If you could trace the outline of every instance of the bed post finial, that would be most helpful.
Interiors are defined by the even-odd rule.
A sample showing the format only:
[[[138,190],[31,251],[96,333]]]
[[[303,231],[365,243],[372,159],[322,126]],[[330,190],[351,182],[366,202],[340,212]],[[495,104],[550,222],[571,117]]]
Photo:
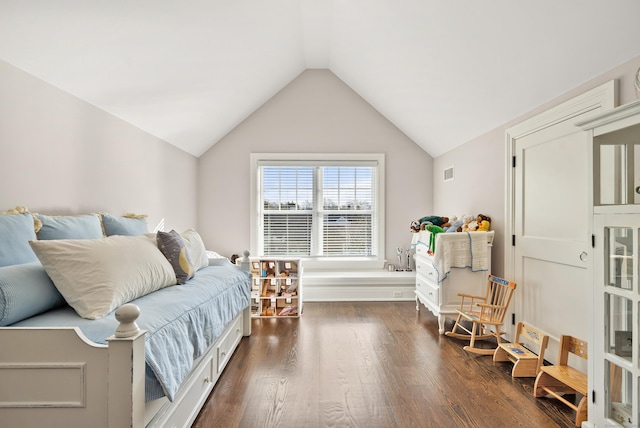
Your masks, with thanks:
[[[120,323],[115,332],[115,337],[120,338],[132,337],[137,334],[140,330],[135,321],[140,316],[140,310],[138,306],[131,303],[127,303],[118,308],[115,313],[115,317]]]
[[[251,268],[250,267],[250,261],[249,257],[250,253],[247,249],[243,251],[243,256],[240,260],[240,265],[241,269],[245,271],[250,272]]]

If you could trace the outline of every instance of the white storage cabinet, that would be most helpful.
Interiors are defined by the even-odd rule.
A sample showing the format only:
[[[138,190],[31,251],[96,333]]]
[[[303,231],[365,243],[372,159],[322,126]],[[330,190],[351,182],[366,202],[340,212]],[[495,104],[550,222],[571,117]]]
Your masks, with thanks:
[[[456,293],[465,293],[477,295],[483,295],[486,287],[489,271],[475,271],[470,267],[462,268],[454,266],[443,281],[439,276],[434,263],[434,255],[428,253],[431,232],[424,230],[414,234],[412,242],[415,247],[416,285],[416,310],[420,310],[420,302],[438,318],[438,330],[440,334],[444,334],[444,324],[447,316],[454,318],[458,315],[456,311],[460,306],[460,298]],[[436,235],[435,248],[435,254],[444,241],[450,239],[459,239],[459,234],[469,235],[465,232],[457,232],[455,233],[441,233]],[[495,231],[487,232],[469,232],[475,234],[482,234],[486,236],[488,261],[489,270],[491,265],[491,249]]]

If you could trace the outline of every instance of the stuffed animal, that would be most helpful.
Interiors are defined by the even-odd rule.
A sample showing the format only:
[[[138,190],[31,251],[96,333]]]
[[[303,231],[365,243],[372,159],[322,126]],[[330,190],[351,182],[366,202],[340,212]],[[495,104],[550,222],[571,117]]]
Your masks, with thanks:
[[[455,215],[452,219],[451,226],[445,229],[445,232],[448,233],[458,232],[461,227],[463,226],[464,222],[461,215],[461,218],[457,218]]]
[[[473,218],[472,216],[463,216],[463,225],[459,226],[457,230],[459,232],[465,232],[469,231],[469,225]]]
[[[432,216],[426,216],[412,222],[410,226],[410,230],[414,233],[425,229],[425,226],[431,224],[439,227],[444,228],[451,226],[450,222],[448,217]]]
[[[435,251],[435,245],[436,235],[439,233],[443,233],[444,231],[445,230],[440,227],[435,225],[431,225],[427,224],[424,230],[431,232],[430,235],[429,241],[428,254],[433,254]]]
[[[476,219],[478,226],[477,231],[489,231],[491,220],[491,218],[487,216],[479,213]]]
[[[469,232],[473,232],[477,230],[479,226],[479,225],[476,219],[474,219],[470,221],[467,226],[467,231]]]

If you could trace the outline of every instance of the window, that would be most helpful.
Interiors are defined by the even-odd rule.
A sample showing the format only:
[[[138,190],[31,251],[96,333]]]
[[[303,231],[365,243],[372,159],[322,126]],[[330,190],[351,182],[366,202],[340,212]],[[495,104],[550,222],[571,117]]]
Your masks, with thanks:
[[[306,256],[323,258],[378,257],[381,253],[381,213],[382,191],[380,183],[383,172],[383,155],[321,155],[315,155],[253,154],[252,160],[255,188],[252,192],[256,215],[252,229],[252,250],[261,255],[270,256]]]

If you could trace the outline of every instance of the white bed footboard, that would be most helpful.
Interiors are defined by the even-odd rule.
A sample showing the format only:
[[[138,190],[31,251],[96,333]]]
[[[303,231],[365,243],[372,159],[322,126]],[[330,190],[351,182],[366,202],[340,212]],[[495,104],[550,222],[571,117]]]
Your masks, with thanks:
[[[78,328],[0,328],[0,419],[3,427],[111,427],[144,427],[144,332],[138,332],[131,337],[123,338],[111,337],[109,346],[95,344],[89,341]]]

